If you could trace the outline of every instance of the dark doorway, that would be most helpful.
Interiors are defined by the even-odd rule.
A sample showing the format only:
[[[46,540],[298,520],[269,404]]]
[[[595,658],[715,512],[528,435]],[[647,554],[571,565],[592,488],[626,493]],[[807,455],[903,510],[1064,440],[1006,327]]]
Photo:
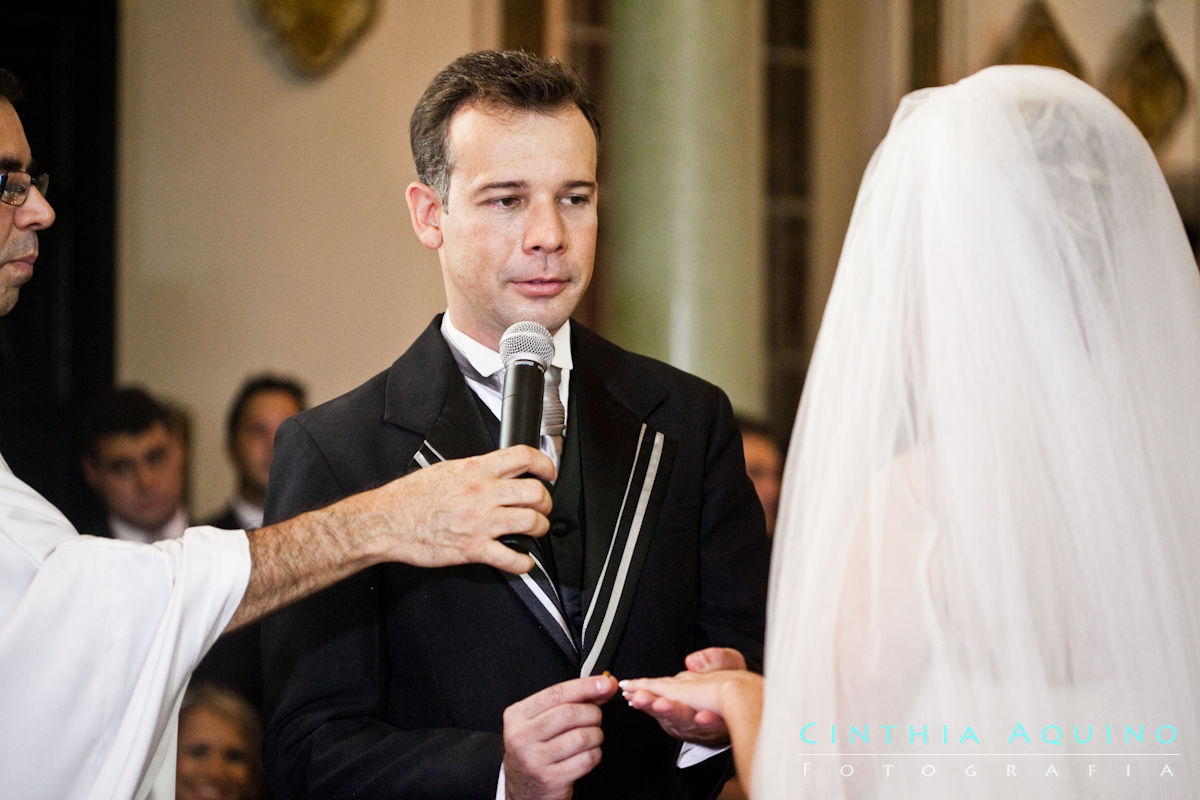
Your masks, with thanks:
[[[21,78],[25,98],[16,105],[36,160],[51,177],[48,197],[58,216],[54,227],[40,235],[40,253],[33,280],[22,288],[17,308],[0,320],[0,451],[15,473],[71,515],[91,501],[76,462],[77,422],[90,394],[113,379],[116,65],[117,19],[115,0],[84,3],[45,0],[7,8],[4,15],[8,41],[5,67]]]

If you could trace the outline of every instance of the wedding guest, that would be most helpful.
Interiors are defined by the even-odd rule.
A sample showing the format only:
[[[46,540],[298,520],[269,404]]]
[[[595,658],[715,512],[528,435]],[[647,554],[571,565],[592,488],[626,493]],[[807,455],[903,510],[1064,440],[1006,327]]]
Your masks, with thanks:
[[[229,408],[226,429],[226,452],[236,472],[236,491],[225,510],[205,523],[227,529],[250,529],[261,527],[267,486],[274,449],[275,432],[282,421],[307,408],[306,392],[303,386],[293,379],[268,372],[249,377],[242,385]]]
[[[205,523],[223,529],[251,530],[262,526],[263,505],[273,452],[274,436],[279,423],[307,407],[305,392],[300,384],[290,378],[265,373],[249,377],[239,390],[230,408],[227,423],[227,451],[237,471],[237,492],[224,512]],[[261,625],[253,623],[220,638],[196,668],[195,676],[235,690],[261,714],[263,707],[263,682],[261,660]]]
[[[261,800],[264,789],[260,750],[262,733],[261,719],[255,709],[236,693],[209,683],[193,682],[185,694],[180,708],[175,800]]]
[[[171,411],[142,388],[130,386],[104,390],[94,400],[84,416],[82,464],[85,479],[103,505],[103,517],[93,521],[81,521],[80,528],[90,534],[146,543],[181,537],[188,524],[184,501],[186,474],[186,453],[183,433],[172,417]]]
[[[744,456],[747,472],[763,507],[768,535],[773,536],[778,511],[783,465],[783,453],[770,428],[763,423],[740,415],[736,421],[742,438]]]

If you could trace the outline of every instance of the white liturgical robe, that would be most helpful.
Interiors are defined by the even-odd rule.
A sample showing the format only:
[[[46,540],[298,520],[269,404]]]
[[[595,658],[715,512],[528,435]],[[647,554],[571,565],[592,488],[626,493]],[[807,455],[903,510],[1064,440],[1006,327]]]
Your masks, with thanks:
[[[190,529],[182,538],[148,545],[80,535],[56,508],[13,474],[0,456],[0,798],[143,798],[148,794],[175,734],[175,712],[193,668],[221,633],[243,597],[251,567],[247,536],[209,528]]]

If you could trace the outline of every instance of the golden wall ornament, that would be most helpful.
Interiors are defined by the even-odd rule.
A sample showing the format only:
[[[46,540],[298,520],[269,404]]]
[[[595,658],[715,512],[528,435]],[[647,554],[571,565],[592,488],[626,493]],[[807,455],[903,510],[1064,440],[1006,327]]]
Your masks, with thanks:
[[[1188,86],[1186,77],[1170,49],[1151,5],[1147,4],[1123,36],[1114,61],[1107,72],[1103,88],[1105,92],[1130,118],[1152,146],[1156,147],[1163,143],[1182,116],[1188,99]]]
[[[1082,79],[1083,69],[1080,60],[1062,33],[1050,10],[1042,0],[1030,0],[1023,9],[1012,38],[997,58],[996,63],[1005,64],[1029,64],[1054,67],[1064,70]]]
[[[341,61],[368,29],[377,15],[379,0],[257,0],[258,9],[264,21],[279,34],[290,64],[303,75],[314,77],[325,74]]]

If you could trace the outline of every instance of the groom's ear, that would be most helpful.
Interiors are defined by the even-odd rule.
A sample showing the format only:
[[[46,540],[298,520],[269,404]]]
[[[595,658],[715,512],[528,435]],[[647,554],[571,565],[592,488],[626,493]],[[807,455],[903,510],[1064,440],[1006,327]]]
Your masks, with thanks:
[[[439,250],[443,242],[443,236],[440,228],[443,209],[441,198],[433,188],[421,182],[413,182],[407,187],[406,196],[413,228],[420,242],[429,249]]]

